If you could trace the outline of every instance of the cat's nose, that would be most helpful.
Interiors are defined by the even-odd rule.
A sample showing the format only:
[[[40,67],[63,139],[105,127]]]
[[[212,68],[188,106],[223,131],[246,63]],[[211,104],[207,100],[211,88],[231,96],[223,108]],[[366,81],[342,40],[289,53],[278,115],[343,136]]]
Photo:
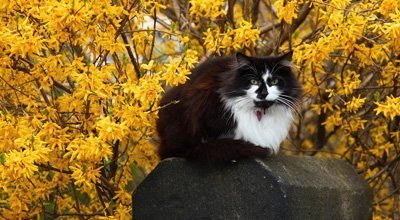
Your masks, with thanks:
[[[268,93],[268,92],[267,88],[264,88],[257,94],[257,98],[261,99],[265,99],[267,97]]]

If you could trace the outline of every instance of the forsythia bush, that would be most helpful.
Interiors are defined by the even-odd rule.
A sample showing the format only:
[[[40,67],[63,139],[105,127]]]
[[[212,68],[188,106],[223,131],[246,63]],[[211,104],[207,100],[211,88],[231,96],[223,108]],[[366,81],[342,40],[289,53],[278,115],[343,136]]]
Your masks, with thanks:
[[[157,104],[166,87],[184,83],[192,68],[207,57],[230,54],[239,51],[260,55],[278,54],[282,51],[294,50],[295,70],[304,85],[305,94],[300,112],[302,116],[296,123],[290,138],[283,146],[282,153],[337,157],[347,161],[369,182],[375,193],[374,219],[399,218],[400,156],[400,2],[396,0],[362,0],[358,1],[340,0],[167,0],[163,1],[145,0],[14,0],[0,3],[0,218],[10,219],[19,218],[74,218],[81,219],[94,218],[127,219],[131,217],[131,194],[137,185],[158,163],[156,152],[157,139],[154,128],[158,109],[164,107]]]

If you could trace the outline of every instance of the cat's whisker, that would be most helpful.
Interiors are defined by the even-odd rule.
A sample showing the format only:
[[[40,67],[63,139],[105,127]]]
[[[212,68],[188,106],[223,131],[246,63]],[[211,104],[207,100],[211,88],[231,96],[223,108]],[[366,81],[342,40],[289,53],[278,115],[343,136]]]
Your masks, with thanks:
[[[280,99],[277,99],[277,101],[281,103],[282,104],[283,104],[287,107],[291,109],[291,110],[295,112],[294,108],[289,104],[287,102]]]
[[[298,115],[301,120],[302,118],[301,114],[294,108],[295,107],[289,106],[291,105],[282,100],[276,100],[279,102],[283,104],[289,108],[290,110]]]
[[[296,104],[292,102],[291,101],[286,99],[282,97],[280,97],[276,100],[279,102],[287,106],[288,107],[294,112],[302,119],[302,115],[300,113],[298,109],[298,106],[294,105]]]
[[[285,67],[286,66],[280,66],[275,70],[273,70],[271,74],[275,74],[278,70]]]
[[[282,94],[278,95],[282,97],[289,98],[291,100],[296,101],[294,102],[298,102],[302,99],[293,96]]]
[[[235,70],[236,70],[244,68],[254,69],[254,67],[252,67],[248,64],[242,64],[238,65],[235,65],[234,68],[230,69],[234,71]]]
[[[301,95],[301,96],[297,98],[291,97],[286,97],[288,98],[294,102],[296,103],[296,105],[300,106],[305,103],[306,103],[308,99],[307,96]]]
[[[227,95],[237,93],[237,91],[233,91],[229,92],[219,93],[222,95]]]
[[[271,75],[275,74],[276,72],[282,68],[286,67],[288,66],[283,65],[279,66],[276,70],[275,68],[278,64],[277,62],[272,69],[271,71]]]
[[[245,68],[246,67],[251,70],[256,74],[257,74],[257,71],[255,67],[251,65],[247,64],[242,67]]]
[[[300,100],[299,99],[292,96],[282,94],[278,96],[283,97],[284,97],[289,100],[293,102],[294,102],[294,104],[298,105],[298,104]]]
[[[242,107],[247,106],[251,101],[246,97],[237,97],[235,98],[231,98],[229,99],[231,104],[234,105],[238,105],[236,106]]]
[[[239,99],[235,100],[235,103],[234,101],[235,105],[239,105],[237,106],[242,108],[245,107],[247,107],[252,101],[247,97],[240,97],[242,98],[237,98]]]
[[[293,99],[297,99],[295,97],[283,94],[278,95],[282,97],[287,97]]]
[[[275,69],[278,64],[279,63],[275,63],[275,64],[272,69],[270,74],[274,73],[274,71]]]
[[[293,100],[287,99],[289,98],[283,97],[281,96],[280,98],[286,101],[292,105],[293,106],[297,108],[301,107],[300,106],[299,104],[298,106],[298,102]]]
[[[299,101],[293,101],[284,97],[282,97],[280,98],[286,101],[291,104],[291,105],[297,109],[301,108],[300,107],[299,103],[297,102]]]
[[[299,107],[295,106],[292,106],[294,105],[289,103],[291,102],[286,101],[287,104],[291,106],[294,112],[302,119],[302,116],[300,112],[299,111]]]
[[[296,110],[296,106],[295,106],[289,101],[283,98],[279,98],[276,100],[283,102],[283,104],[284,104],[294,110]]]

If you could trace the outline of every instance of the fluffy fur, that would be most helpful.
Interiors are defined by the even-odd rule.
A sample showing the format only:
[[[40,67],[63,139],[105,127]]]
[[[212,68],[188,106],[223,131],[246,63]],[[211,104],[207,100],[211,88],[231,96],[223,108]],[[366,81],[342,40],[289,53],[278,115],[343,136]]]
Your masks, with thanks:
[[[211,163],[234,160],[246,157],[265,157],[273,153],[277,153],[281,142],[287,135],[294,117],[297,103],[301,93],[300,85],[292,73],[288,64],[290,60],[291,54],[275,57],[248,57],[240,53],[233,57],[223,57],[211,59],[201,64],[193,70],[192,74],[186,84],[175,87],[168,91],[161,101],[160,106],[166,106],[159,111],[159,119],[157,123],[157,128],[161,141],[159,152],[160,158],[175,157],[182,157]],[[170,104],[177,100],[178,104]]]
[[[233,115],[237,125],[236,129],[234,131],[235,134],[234,139],[240,139],[262,147],[270,148],[274,153],[278,152],[280,144],[287,135],[293,120],[293,112],[286,107],[279,105],[274,105],[267,109],[264,116],[259,121],[255,115],[254,110],[248,103],[246,107],[242,108],[242,105],[237,103],[233,100],[226,101],[226,106],[234,113]]]

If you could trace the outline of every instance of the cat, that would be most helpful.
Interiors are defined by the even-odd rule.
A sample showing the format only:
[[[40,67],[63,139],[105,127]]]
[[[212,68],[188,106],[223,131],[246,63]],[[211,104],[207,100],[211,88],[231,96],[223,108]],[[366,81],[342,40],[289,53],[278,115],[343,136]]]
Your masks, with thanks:
[[[238,52],[236,56],[211,58],[195,67],[186,83],[173,88],[166,92],[160,103],[161,107],[158,114],[157,129],[161,142],[158,151],[160,158],[181,157],[210,164],[231,161],[249,157],[264,158],[278,152],[280,144],[286,137],[293,121],[302,90],[299,82],[292,72],[290,63],[292,52],[279,56],[257,57],[247,56]]]

